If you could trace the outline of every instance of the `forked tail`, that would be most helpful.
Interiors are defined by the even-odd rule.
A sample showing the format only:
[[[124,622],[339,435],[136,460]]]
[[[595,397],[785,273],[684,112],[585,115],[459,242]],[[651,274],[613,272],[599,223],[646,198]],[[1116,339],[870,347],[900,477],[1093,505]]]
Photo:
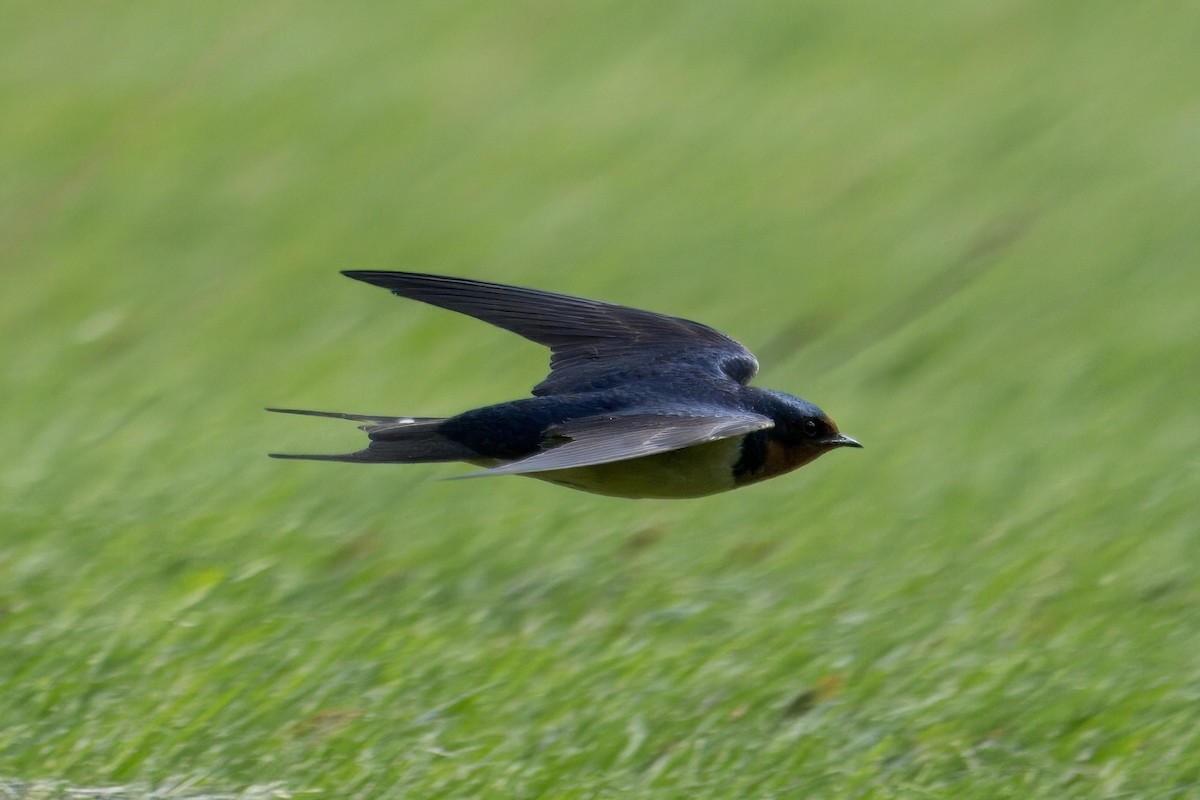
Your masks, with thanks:
[[[267,408],[272,412],[335,418],[364,422],[359,428],[367,433],[371,441],[367,448],[354,452],[342,454],[269,454],[272,458],[365,463],[413,463],[467,461],[480,458],[480,454],[471,449],[440,434],[438,429],[446,418],[422,418],[378,416],[293,409]]]

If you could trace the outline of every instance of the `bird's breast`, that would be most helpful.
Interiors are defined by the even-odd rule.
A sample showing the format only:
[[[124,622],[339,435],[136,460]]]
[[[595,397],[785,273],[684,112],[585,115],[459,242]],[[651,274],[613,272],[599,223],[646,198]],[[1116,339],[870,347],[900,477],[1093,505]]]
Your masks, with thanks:
[[[741,450],[741,456],[732,469],[736,485],[741,486],[772,478],[803,466],[819,456],[826,450],[817,444],[804,443],[797,445],[786,444],[773,436],[771,431],[765,431],[745,437]]]
[[[622,461],[530,474],[539,479],[591,493],[629,498],[688,498],[704,496],[736,488],[733,469],[741,457],[741,437],[733,437],[677,450]]]

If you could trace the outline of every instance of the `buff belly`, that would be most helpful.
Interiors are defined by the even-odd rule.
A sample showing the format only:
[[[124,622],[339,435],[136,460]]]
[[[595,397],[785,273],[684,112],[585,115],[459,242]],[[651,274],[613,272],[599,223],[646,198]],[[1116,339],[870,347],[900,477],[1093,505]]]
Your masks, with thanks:
[[[623,461],[531,474],[529,476],[571,488],[598,494],[629,498],[692,498],[726,491],[736,487],[732,469],[741,456],[741,436],[673,451]]]

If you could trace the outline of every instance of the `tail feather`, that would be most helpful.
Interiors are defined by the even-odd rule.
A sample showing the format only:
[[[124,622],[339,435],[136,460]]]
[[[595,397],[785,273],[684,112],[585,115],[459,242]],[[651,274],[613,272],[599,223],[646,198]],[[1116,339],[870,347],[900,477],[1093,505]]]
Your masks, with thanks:
[[[396,425],[404,425],[413,423],[440,422],[445,418],[401,417],[369,415],[280,408],[269,407],[265,409],[270,412],[343,419],[371,423],[368,425],[360,426],[360,430],[368,430],[375,427],[390,427]]]
[[[335,454],[301,454],[279,453],[267,453],[268,457],[276,459],[293,460],[305,460],[339,462],[357,462],[364,463],[370,460],[369,459],[357,457],[361,454],[357,453]]]
[[[267,454],[273,458],[362,463],[415,463],[448,462],[479,459],[479,453],[440,434],[437,430],[445,418],[392,417],[289,409],[268,408],[274,412],[336,418],[364,422],[360,429],[367,432],[371,440],[367,448],[355,452],[340,454]]]

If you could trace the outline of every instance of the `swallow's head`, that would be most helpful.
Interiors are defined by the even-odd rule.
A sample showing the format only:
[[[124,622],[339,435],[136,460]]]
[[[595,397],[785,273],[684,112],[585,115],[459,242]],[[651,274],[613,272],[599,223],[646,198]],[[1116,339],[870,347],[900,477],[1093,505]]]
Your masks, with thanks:
[[[841,433],[832,419],[819,408],[808,401],[780,392],[765,390],[765,411],[775,422],[774,427],[748,435],[743,444],[741,459],[735,469],[735,479],[740,483],[756,482],[793,470],[810,462],[828,451],[842,447],[863,447],[858,441]]]
[[[771,416],[775,421],[775,430],[777,438],[784,446],[793,448],[816,449],[822,452],[840,447],[863,447],[858,441],[841,433],[833,420],[818,407],[808,401],[778,392],[775,396],[777,402]]]

